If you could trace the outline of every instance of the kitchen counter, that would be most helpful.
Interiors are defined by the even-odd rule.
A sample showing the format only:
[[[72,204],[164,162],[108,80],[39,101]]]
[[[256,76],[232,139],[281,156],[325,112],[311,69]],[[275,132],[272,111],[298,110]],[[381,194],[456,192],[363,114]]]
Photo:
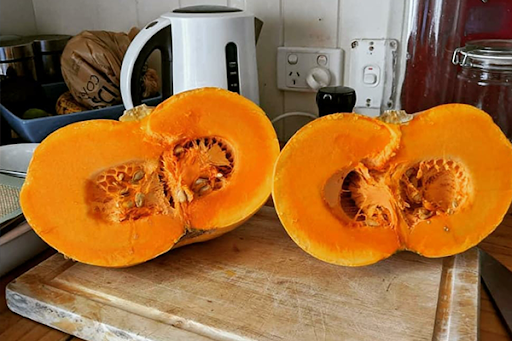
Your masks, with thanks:
[[[75,337],[22,317],[13,313],[6,307],[5,294],[1,295],[0,302],[0,339],[4,341],[25,340],[58,341],[71,340],[76,341],[81,339]],[[479,246],[512,270],[512,209],[506,216],[503,222],[492,235],[482,242]],[[483,341],[512,341],[512,336],[508,334],[506,329],[491,301],[485,289],[481,288],[480,331],[480,339]],[[23,273],[54,254],[54,250],[50,249],[46,251],[0,278],[0,288],[3,294],[7,285],[11,281]]]

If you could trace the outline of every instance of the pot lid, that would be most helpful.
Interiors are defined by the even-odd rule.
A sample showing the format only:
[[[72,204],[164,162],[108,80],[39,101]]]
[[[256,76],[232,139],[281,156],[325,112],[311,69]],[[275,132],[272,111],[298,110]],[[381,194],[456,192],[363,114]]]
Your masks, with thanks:
[[[58,52],[62,51],[71,37],[70,35],[37,35],[35,36],[31,36],[26,38],[33,40],[33,48],[35,53],[39,53]]]
[[[19,37],[21,38],[5,39],[0,40],[0,62],[4,62],[13,61],[18,59],[29,58],[33,57],[32,40],[24,37]]]
[[[177,9],[173,10],[173,13],[187,13],[192,14],[196,13],[197,14],[220,13],[242,12],[242,10],[240,9],[226,6],[208,5],[198,5],[196,6],[190,6]]]

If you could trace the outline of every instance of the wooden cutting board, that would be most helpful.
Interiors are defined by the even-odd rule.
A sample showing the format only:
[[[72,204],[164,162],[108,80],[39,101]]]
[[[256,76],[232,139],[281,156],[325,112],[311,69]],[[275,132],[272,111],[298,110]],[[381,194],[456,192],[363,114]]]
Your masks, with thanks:
[[[358,340],[478,340],[479,276],[478,253],[476,249],[446,259],[429,259],[403,252],[377,264],[361,268],[348,268],[324,263],[306,254],[291,241],[280,224],[273,209],[265,207],[242,227],[216,240],[174,250],[150,262],[126,269],[107,269],[77,263],[56,255],[26,273],[8,285],[6,291],[8,307],[18,314],[88,340]]]

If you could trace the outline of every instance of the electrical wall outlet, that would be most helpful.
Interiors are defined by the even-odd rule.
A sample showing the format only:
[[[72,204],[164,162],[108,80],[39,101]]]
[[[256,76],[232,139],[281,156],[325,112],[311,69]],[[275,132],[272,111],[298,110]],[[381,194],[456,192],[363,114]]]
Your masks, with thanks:
[[[278,76],[277,74],[278,88],[282,90],[293,91],[316,92],[319,86],[333,86],[342,85],[342,76],[343,54],[341,49],[319,48],[285,47],[279,47],[277,56]]]
[[[306,82],[306,78],[304,74],[299,70],[290,71],[285,75],[286,79],[285,83],[286,87],[295,88],[303,88],[307,86]]]

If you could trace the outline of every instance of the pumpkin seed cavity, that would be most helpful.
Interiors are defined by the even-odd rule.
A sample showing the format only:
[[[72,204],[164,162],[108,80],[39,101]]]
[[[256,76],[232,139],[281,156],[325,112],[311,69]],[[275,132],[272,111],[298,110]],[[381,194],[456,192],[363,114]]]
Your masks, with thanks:
[[[224,187],[232,173],[234,166],[234,154],[229,144],[221,138],[215,137],[204,137],[195,139],[186,139],[175,144],[162,155],[160,162],[160,178],[164,185],[164,191],[167,199],[171,202],[176,202],[185,205],[197,198],[205,196]]]
[[[368,169],[368,168],[361,164],[345,176],[342,185],[339,200],[342,209],[348,217],[359,224],[374,227],[380,226],[387,227],[394,225],[397,220],[393,204],[393,195],[386,183],[386,173]]]
[[[102,220],[120,222],[127,220],[136,220],[157,213],[163,213],[166,209],[160,204],[163,200],[163,193],[158,177],[154,174],[157,172],[150,172],[146,163],[142,162],[131,162],[104,170],[92,177],[86,184],[86,199],[90,204],[90,213]]]
[[[183,208],[195,199],[206,196],[224,187],[232,174],[234,166],[234,154],[229,144],[221,138],[215,137],[205,137],[203,138],[183,140],[171,146],[163,153],[158,162],[153,165],[146,161],[132,162],[106,169],[91,177],[86,184],[86,199],[90,204],[90,213],[102,220],[120,222],[127,220],[135,220],[155,214],[162,214],[171,209]]]
[[[467,171],[462,165],[452,160],[439,159],[423,161],[413,165],[405,171],[400,180],[399,191],[399,199],[398,204],[409,226],[413,226],[421,221],[427,220],[437,215],[445,214],[452,215],[461,209],[466,202],[470,192],[470,183]]]
[[[462,165],[452,160],[437,159],[418,162],[408,167],[395,185],[390,177],[392,173],[389,169],[377,170],[369,168],[362,163],[347,172],[339,171],[329,179],[324,187],[324,200],[330,207],[333,213],[339,217],[341,212],[342,219],[348,219],[352,221],[354,226],[383,227],[395,227],[398,220],[395,212],[399,212],[410,227],[439,215],[452,215],[462,208],[465,204],[469,195],[471,185],[466,171]]]

